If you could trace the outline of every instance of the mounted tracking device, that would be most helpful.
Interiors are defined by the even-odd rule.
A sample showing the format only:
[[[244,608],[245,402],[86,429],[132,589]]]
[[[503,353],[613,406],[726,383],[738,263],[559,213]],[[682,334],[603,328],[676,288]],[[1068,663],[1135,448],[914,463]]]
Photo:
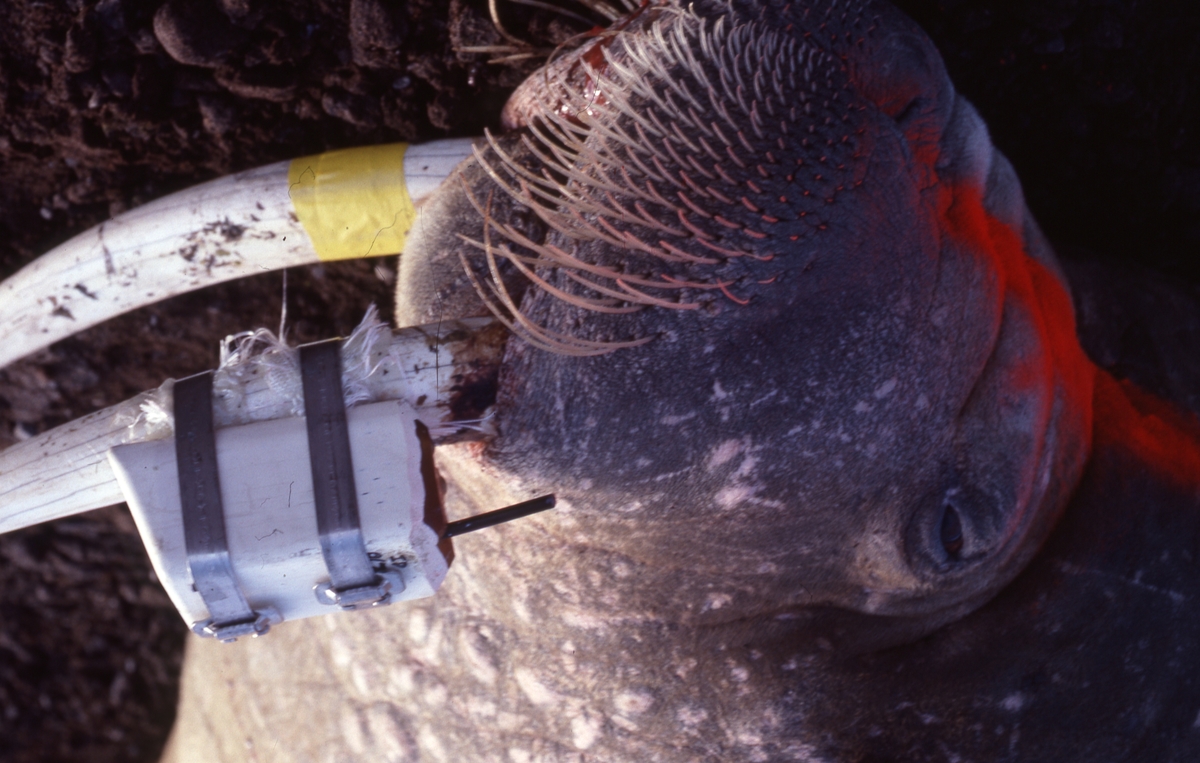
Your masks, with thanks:
[[[0,452],[0,532],[124,500],[129,504],[155,570],[173,603],[195,633],[225,641],[264,634],[281,621],[432,596],[441,586],[453,556],[451,537],[554,507],[553,495],[456,522],[445,522],[432,461],[433,443],[486,436],[487,422],[478,393],[493,380],[505,331],[488,318],[392,332],[370,316],[350,337],[291,348],[263,332],[245,335],[218,369],[166,384],[159,390]],[[55,492],[42,482],[60,461],[61,487]],[[95,418],[109,426],[98,433]]]

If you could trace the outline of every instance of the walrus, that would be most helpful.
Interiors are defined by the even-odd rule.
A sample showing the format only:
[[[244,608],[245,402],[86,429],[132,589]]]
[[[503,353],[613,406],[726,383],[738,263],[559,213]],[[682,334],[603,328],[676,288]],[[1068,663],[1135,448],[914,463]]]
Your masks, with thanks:
[[[169,760],[793,761],[1194,760],[1200,752],[1200,622],[1194,612],[1200,497],[1200,428],[1193,417],[1099,371],[1079,346],[1069,284],[1023,200],[1019,182],[972,107],[956,93],[932,44],[908,18],[877,0],[705,1],[640,3],[610,29],[551,62],[514,95],[504,119],[515,131],[496,138],[430,201],[399,264],[397,323],[413,325],[493,311],[513,328],[494,401],[495,440],[442,447],[437,456],[451,517],[553,491],[560,510],[469,539],[438,598],[387,611],[287,624],[259,642],[190,643]]]

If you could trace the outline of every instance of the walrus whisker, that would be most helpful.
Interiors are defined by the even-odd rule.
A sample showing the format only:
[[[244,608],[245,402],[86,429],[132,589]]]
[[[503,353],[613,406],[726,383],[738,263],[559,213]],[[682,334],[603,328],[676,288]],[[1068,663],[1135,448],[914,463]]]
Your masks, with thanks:
[[[693,201],[681,190],[676,193],[677,197],[694,213],[699,215],[704,218],[709,219],[713,219],[713,214],[706,211]],[[686,180],[691,180],[681,170],[680,177]],[[707,196],[707,194],[702,195]]]
[[[661,278],[675,286],[682,288],[691,288],[703,290],[711,290],[720,288],[720,284],[701,283],[679,280],[667,274],[660,274]]]
[[[671,244],[665,240],[660,240],[658,244],[668,251],[674,254],[681,259],[700,264],[718,264],[722,261],[710,258],[697,256],[686,252]],[[740,254],[729,250],[723,250],[728,256],[733,257],[741,256]],[[703,244],[707,242],[697,241]]]
[[[489,12],[493,26],[500,35],[515,45],[525,48],[530,48],[534,46],[508,32],[499,18],[497,0],[488,0],[488,6]]]
[[[715,91],[710,91],[710,95],[713,99],[713,110],[724,119],[731,129],[738,130],[738,125],[728,112],[726,101],[720,99],[717,95]],[[726,147],[726,152],[731,155],[733,148],[733,142],[721,132],[715,121],[712,124],[714,130],[718,131]],[[735,161],[739,161],[735,157]]]
[[[678,180],[663,166],[661,158],[656,152],[652,152],[650,159],[651,162],[659,172],[663,180],[680,189],[684,188],[683,184]]]
[[[521,143],[536,156],[552,166],[561,167],[561,171],[565,173],[570,172],[569,167],[576,157],[560,146],[548,141],[536,141],[529,135],[521,135]],[[548,171],[543,168],[543,172]]]
[[[523,178],[531,183],[536,187],[547,181],[516,162],[498,145],[489,130],[485,130],[484,135],[490,149],[500,157],[502,166],[519,178]],[[486,158],[479,146],[473,146],[473,153],[476,160],[489,177],[515,198],[519,198],[523,195],[513,187],[510,181],[500,175]]]
[[[606,220],[604,216],[598,215],[595,221],[606,230],[601,230],[583,217],[582,210],[577,207],[571,207],[568,212],[572,219],[585,230],[594,234],[594,238],[621,247],[626,245],[626,239],[618,232],[610,233],[609,230],[613,230],[610,222]]]
[[[733,75],[737,83],[734,89],[734,101],[741,109],[746,116],[750,116],[750,107],[747,103],[746,98],[746,88],[741,75],[740,67],[733,68]],[[748,145],[748,150],[752,150]]]
[[[544,256],[540,259],[517,254],[504,246],[492,245],[492,250],[507,259],[520,258],[527,262],[560,268],[569,275],[569,271],[577,270],[610,280],[622,279],[627,282],[650,288],[679,288],[692,285],[682,283],[678,286],[615,271],[611,269],[586,263],[551,245],[539,244],[530,241],[513,228],[492,221],[491,226],[512,242],[535,251]],[[487,244],[459,234],[460,241],[486,252]],[[628,301],[629,297],[625,292],[611,291],[604,292],[620,299]]]
[[[612,235],[613,240],[622,242],[625,245],[635,250],[640,251],[669,260],[679,261],[671,256],[663,256],[659,251],[654,249],[639,239],[630,231],[621,231],[615,228],[611,222],[603,216],[598,216],[596,220],[604,229]]]
[[[574,240],[585,241],[589,241],[596,240],[598,237],[589,233],[588,231],[578,229],[570,218],[566,215],[553,211],[546,214],[542,219],[547,225],[565,236]]]
[[[672,8],[670,18],[654,18],[633,35],[614,27],[606,39],[575,51],[577,60],[544,69],[544,90],[529,97],[543,109],[524,116],[529,129],[518,141],[531,159],[520,162],[488,132],[488,149],[476,150],[477,161],[508,196],[531,209],[554,234],[672,263],[711,266],[743,257],[759,262],[771,262],[779,252],[762,250],[777,223],[795,224],[808,210],[782,212],[774,205],[788,203],[786,197],[767,184],[778,182],[779,151],[816,152],[807,137],[786,142],[789,120],[777,118],[788,99],[803,105],[810,135],[819,124],[812,97],[820,68],[832,88],[832,57],[809,42],[786,38],[762,20],[731,25],[703,21],[691,10]],[[560,268],[599,294],[635,304],[695,310],[694,304],[645,292],[668,287],[719,290],[736,305],[750,302],[730,290],[734,280],[693,278],[670,272],[649,279],[579,260],[577,255],[535,243],[509,226],[488,222],[488,231],[536,254],[532,259],[485,241],[482,247],[492,264],[497,257],[512,258],[518,273],[537,289],[552,281],[534,267]],[[551,296],[587,310],[601,302],[560,289],[544,289]],[[724,229],[739,231],[748,244],[730,242]],[[543,343],[570,341],[541,334]],[[497,293],[504,310],[516,307]],[[802,234],[786,231],[790,241],[798,241]],[[471,203],[489,219],[478,199]],[[697,46],[711,57],[698,59]]]
[[[763,80],[763,71],[761,67],[755,70],[752,79],[756,100],[765,104],[769,102],[769,98],[764,95],[762,84]]]
[[[683,63],[690,73],[703,83],[703,68],[695,59],[684,52],[688,47],[683,37],[683,30],[677,25],[673,30],[669,44],[675,62]],[[668,85],[686,100],[696,107],[700,107],[699,103],[687,87],[686,81],[680,77],[669,82]],[[703,27],[703,22],[699,21],[699,26]]]
[[[697,106],[693,104],[687,104],[685,109],[675,103],[670,93],[666,92],[663,100],[667,100],[673,110],[674,119],[672,123],[675,135],[685,142],[691,151],[696,152],[700,149],[691,143],[689,138],[682,133],[678,126],[681,122],[698,133],[697,138],[710,133],[709,129],[702,119],[697,118],[695,110]],[[687,100],[695,100],[691,93],[685,89]]]
[[[718,180],[717,176],[703,167],[696,155],[694,153],[686,155],[686,160],[697,172],[710,181],[714,181]],[[672,126],[678,131],[678,127],[677,124]]]
[[[523,262],[523,258],[519,256],[509,256],[505,258],[532,282],[552,295],[566,302],[585,309],[606,314],[627,314],[641,310],[643,306],[635,305],[620,307],[614,305],[615,299],[601,301],[589,299],[580,295],[572,294],[556,287],[535,273]]]
[[[709,123],[712,128],[713,132],[722,142],[727,148],[732,146],[732,142],[724,133],[714,120]],[[710,97],[714,98],[713,103],[717,103],[715,91],[710,91]],[[714,159],[719,162],[724,160],[720,155],[714,155]],[[731,181],[732,184],[737,185],[736,181]]]
[[[700,307],[700,303],[683,303],[660,299],[644,293],[628,285],[623,278],[619,278],[615,281],[621,288],[645,303],[657,306],[671,309],[688,310],[694,310]]]
[[[738,156],[733,146],[734,145],[727,145],[726,152],[730,159],[741,169],[747,169],[748,165]],[[741,135],[740,131],[736,134]]]
[[[682,238],[687,236],[684,232],[678,229],[667,225],[650,214],[641,201],[635,201],[634,206],[643,222],[644,225],[664,232],[674,236]]]
[[[737,298],[727,287],[731,284],[724,282],[718,282],[718,287],[727,298],[739,305],[744,306],[749,304],[751,300],[749,298],[745,299]]]
[[[608,181],[603,176],[591,177],[585,175],[567,164],[568,157],[562,149],[552,147],[551,150],[563,168],[563,172],[568,180],[574,180],[579,183],[588,183],[610,195],[613,192],[630,194],[646,200],[654,200],[650,196],[631,183],[630,187],[624,188]],[[553,161],[542,150],[535,148],[532,140],[527,135],[522,137],[522,142],[533,152],[545,161]],[[601,157],[593,156],[594,149],[589,149],[577,157],[580,161],[600,164],[604,161]],[[626,222],[636,222],[635,220],[626,218]],[[617,204],[614,211],[621,208]]]
[[[716,162],[722,161],[722,157],[717,152],[705,138],[704,136],[699,136],[698,142],[706,153]],[[725,177],[726,182],[734,183],[734,182]],[[711,136],[714,131],[708,131]]]
[[[647,188],[646,190],[635,181],[626,164],[622,163],[617,168],[625,185],[631,189],[630,193],[639,200],[634,203],[641,203],[641,201],[654,201]],[[649,176],[643,176],[643,180],[649,180]]]
[[[711,240],[711,236],[696,226],[688,220],[684,211],[679,209],[677,216],[681,223],[699,240]]]
[[[680,211],[679,207],[665,198],[652,183],[650,179],[647,179],[646,184],[647,191],[652,195],[655,201],[674,213]]]
[[[669,111],[674,111],[673,107],[664,100],[664,94],[659,94],[655,89],[640,82],[635,72],[620,62],[613,59],[609,52],[605,51],[606,60],[608,69],[622,76],[620,81],[608,74],[597,74],[596,77],[602,77],[611,85],[624,85],[629,82],[629,92],[637,94],[651,101],[663,109]],[[628,97],[620,92],[608,93],[615,88],[608,88],[605,95],[611,100],[620,99],[628,106]]]
[[[685,174],[684,170],[680,166],[684,164],[684,161],[677,151],[671,140],[664,139],[663,146],[677,167],[676,173],[687,187],[698,193],[698,188]]]
[[[618,234],[605,219],[610,216],[620,221],[641,227],[648,227],[659,230],[667,230],[666,226],[662,226],[646,222],[638,215],[632,213],[620,206],[609,191],[605,191],[605,199],[610,202],[608,206],[590,205],[594,210],[605,214],[597,218],[597,222],[604,221],[603,225],[616,235]]]
[[[590,300],[555,289],[543,279],[530,271],[517,256],[505,247],[496,248],[491,242],[491,232],[493,228],[504,234],[507,227],[494,222],[491,213],[494,192],[489,192],[487,202],[481,207],[468,188],[472,205],[480,209],[485,221],[483,242],[475,242],[463,237],[464,241],[482,247],[485,255],[491,280],[481,284],[464,253],[460,252],[460,259],[474,288],[487,307],[512,330],[525,338],[536,337],[544,349],[571,354],[597,354],[640,344],[642,340],[627,342],[598,342],[571,337],[551,331],[532,322],[521,312],[501,279],[496,260],[497,253],[509,260],[526,277],[558,298],[585,309],[608,312],[607,306],[598,306]],[[644,304],[675,304],[643,295],[638,301]],[[504,307],[503,311],[484,293],[484,284]],[[615,292],[612,296],[628,301],[628,297]]]
[[[628,302],[631,301],[636,302],[639,310],[652,305],[655,303],[643,301],[640,298],[625,291],[619,291],[594,282],[584,278],[568,269],[565,269],[561,272],[567,277],[577,282],[586,287],[594,290],[602,294],[608,295],[615,299]]]
[[[461,252],[460,256],[469,278],[480,297],[497,318],[516,334],[532,344],[548,351],[569,355],[580,356],[604,354],[625,347],[634,347],[652,338],[627,342],[596,342],[562,335],[544,328],[529,320],[518,308],[500,277],[489,239],[489,226],[485,226],[485,254],[493,280],[481,283]],[[507,310],[507,315],[486,296],[485,289],[491,291]]]
[[[491,220],[489,225],[503,236],[515,243],[535,251],[539,256],[532,256],[519,254],[509,249],[507,245],[497,245],[475,240],[463,234],[458,234],[459,240],[484,252],[490,250],[509,260],[519,260],[535,266],[555,268],[565,270],[578,269],[611,279],[618,277],[623,274],[597,266],[590,266],[558,248],[531,242],[516,230]]]
[[[658,157],[663,160],[669,159],[659,151],[647,135],[647,130],[658,135],[658,128],[639,117],[632,119],[637,134],[635,138],[626,130],[617,125],[610,125],[594,121],[588,124],[591,134],[600,137],[605,148],[611,151],[612,145],[623,146],[634,154],[643,153]],[[609,98],[609,102],[615,109],[634,109],[627,99],[614,96]],[[662,179],[662,173],[650,170],[639,160],[638,165],[646,175]]]

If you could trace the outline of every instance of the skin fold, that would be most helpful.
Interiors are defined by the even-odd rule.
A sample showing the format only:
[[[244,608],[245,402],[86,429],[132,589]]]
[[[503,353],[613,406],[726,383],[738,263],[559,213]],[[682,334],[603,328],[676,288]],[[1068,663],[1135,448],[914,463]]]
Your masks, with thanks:
[[[931,43],[915,25],[885,3],[823,2],[650,4],[556,60],[516,91],[503,117],[510,128],[448,182],[424,210],[400,263],[396,316],[401,326],[493,312],[513,325],[495,402],[496,440],[442,447],[437,455],[451,519],[554,491],[560,510],[463,539],[451,577],[435,599],[375,612],[286,624],[267,639],[229,646],[192,641],[169,760],[856,761],[1193,759],[1197,710],[1194,545],[1200,459],[1194,420],[1096,370],[1078,344],[1069,285],[1024,203],[1019,183],[971,105],[956,94]]]

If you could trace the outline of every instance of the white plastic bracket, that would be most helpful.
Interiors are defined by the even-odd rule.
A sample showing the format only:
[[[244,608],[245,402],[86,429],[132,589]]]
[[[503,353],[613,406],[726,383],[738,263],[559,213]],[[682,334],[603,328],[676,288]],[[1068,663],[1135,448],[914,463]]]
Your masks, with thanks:
[[[266,619],[260,625],[328,613],[336,600],[321,592],[332,584],[318,527],[306,419],[287,418],[219,429],[214,434],[229,565],[250,610]],[[386,401],[347,409],[346,422],[363,547],[390,602],[432,596],[443,582],[448,566],[438,546],[438,535],[424,523],[425,498],[414,410],[404,401]],[[193,584],[185,538],[175,442],[167,439],[113,447],[108,456],[143,538],[157,575],[186,622],[201,628],[215,617]],[[244,630],[251,636],[260,631],[253,626]]]

